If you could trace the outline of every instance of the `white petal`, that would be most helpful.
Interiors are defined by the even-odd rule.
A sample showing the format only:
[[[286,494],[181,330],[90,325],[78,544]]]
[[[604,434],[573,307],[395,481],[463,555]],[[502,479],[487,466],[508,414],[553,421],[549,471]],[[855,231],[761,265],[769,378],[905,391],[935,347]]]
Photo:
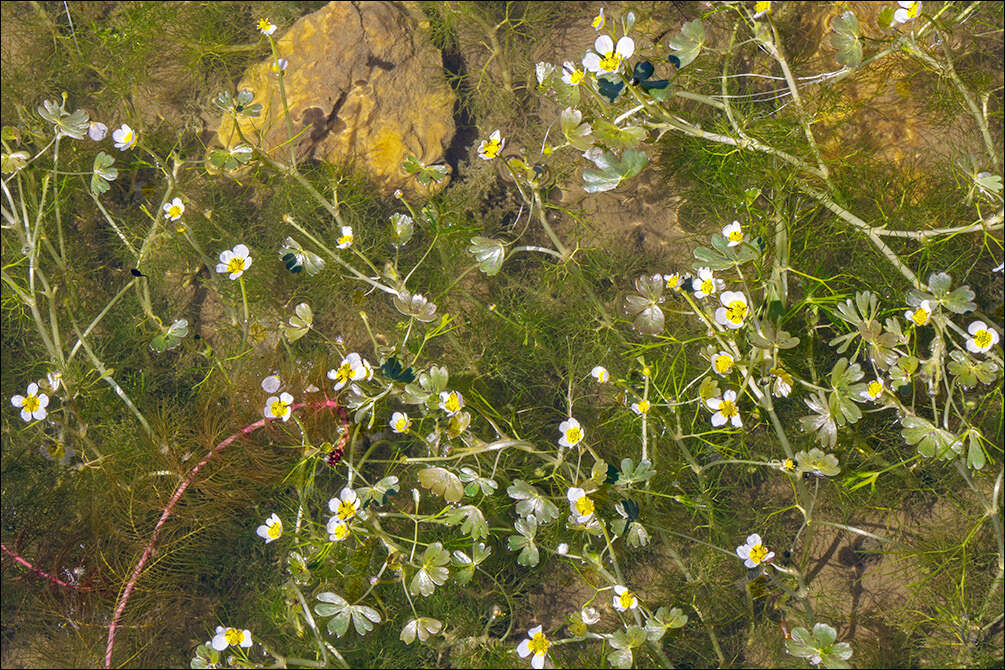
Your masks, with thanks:
[[[628,58],[633,55],[635,46],[634,42],[629,36],[624,36],[617,41],[616,52],[624,58]]]
[[[34,411],[32,415],[35,420],[41,420],[45,418],[47,414],[46,409],[40,407]]]
[[[582,61],[584,68],[592,72],[597,73],[601,71],[600,64],[600,57],[596,54],[592,52],[588,52],[584,57]]]
[[[723,395],[723,400],[731,402],[735,402],[736,398],[736,392],[730,389],[730,390],[725,391]]]
[[[530,639],[524,639],[518,644],[517,651],[518,655],[522,658],[526,657],[531,654],[529,646]]]
[[[224,250],[219,256],[220,262],[225,264],[229,262],[235,256],[231,250]]]
[[[597,37],[594,47],[596,52],[605,55],[614,50],[614,44],[612,38],[605,34]]]
[[[215,635],[211,642],[213,648],[217,651],[221,651],[225,650],[229,646],[226,639],[225,634],[220,633]]]
[[[731,418],[731,422],[734,427],[742,427],[742,417],[738,414],[736,414]]]
[[[228,271],[227,265],[223,263],[219,263],[216,267],[216,272],[219,273],[227,273]]]
[[[280,394],[279,398],[284,404],[289,405],[293,403],[293,396],[287,392],[284,392]]]
[[[752,547],[762,543],[762,539],[759,535],[755,533],[748,536],[745,542]]]
[[[531,662],[532,667],[536,670],[542,670],[544,664],[545,654],[535,654],[532,659]]]
[[[538,625],[528,630],[528,638],[532,638],[543,631],[543,625]]]
[[[24,409],[22,409],[20,413],[22,419],[26,422],[30,422],[32,420],[32,416],[31,413]]]
[[[248,256],[244,258],[244,269],[247,270],[251,266],[253,261],[252,257]]]
[[[268,535],[268,525],[259,525],[256,530],[256,534],[261,537],[267,541],[270,539]]]
[[[973,339],[971,339],[966,342],[966,348],[972,353],[982,353],[982,349],[978,347]]]
[[[716,412],[716,413],[712,415],[711,422],[714,427],[718,427],[724,425],[727,420],[725,416],[720,412]]]
[[[987,329],[986,324],[982,321],[975,321],[969,325],[968,330],[968,334],[975,335],[980,329]],[[31,386],[29,386],[28,391],[29,395],[34,393]]]
[[[249,254],[249,250],[247,246],[243,244],[237,244],[233,249],[233,254],[240,258],[246,258]]]
[[[49,398],[46,394],[42,393],[37,395],[38,399],[40,408],[46,408],[49,403]]]
[[[252,640],[250,631],[246,629],[243,632],[244,637],[240,645],[242,647],[247,648],[252,646]]]
[[[37,383],[31,383],[27,388],[27,394],[30,396],[38,394],[38,387]],[[979,322],[983,328],[983,322]]]
[[[721,407],[722,403],[722,398],[710,398],[706,400],[706,406],[710,409],[717,410]]]
[[[21,395],[16,395],[11,398],[11,402],[13,406],[17,407],[21,407],[24,403],[25,397]]]

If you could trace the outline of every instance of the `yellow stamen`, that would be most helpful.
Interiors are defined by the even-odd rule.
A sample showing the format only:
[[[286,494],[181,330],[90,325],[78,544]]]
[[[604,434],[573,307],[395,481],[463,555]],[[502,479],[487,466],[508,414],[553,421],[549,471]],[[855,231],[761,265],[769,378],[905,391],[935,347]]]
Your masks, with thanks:
[[[721,374],[727,373],[733,367],[733,359],[727,355],[721,355],[716,357],[713,364],[716,371]]]
[[[576,511],[580,516],[585,517],[592,515],[594,513],[595,507],[593,502],[588,496],[582,495],[575,503]]]
[[[239,645],[243,641],[244,637],[243,631],[232,628],[228,628],[225,632],[225,638],[229,645]]]
[[[599,62],[599,65],[601,69],[607,72],[613,72],[617,71],[622,60],[622,56],[616,52],[609,52],[603,54]]]
[[[30,413],[33,413],[39,409],[40,403],[39,398],[35,395],[28,395],[24,400],[22,407],[25,410]]]
[[[989,348],[992,342],[992,336],[989,330],[979,328],[973,337],[975,345],[979,348],[984,349]]]
[[[911,317],[914,323],[919,326],[922,326],[928,323],[930,313],[923,308],[919,307],[918,309],[914,311]]]
[[[232,274],[237,273],[243,272],[245,269],[245,262],[243,258],[237,257],[233,257],[227,264],[227,271]]]
[[[718,410],[725,418],[730,418],[739,414],[737,406],[734,402],[727,400],[723,400]]]
[[[275,539],[281,536],[282,531],[282,527],[281,523],[276,522],[269,525],[267,529],[267,534],[271,539]]]
[[[734,300],[726,307],[726,316],[729,321],[733,323],[741,323],[744,319],[748,310],[747,305],[744,301],[738,300]]]
[[[749,559],[756,564],[760,564],[762,562],[769,552],[762,544],[758,544],[751,548],[749,555]]]
[[[630,609],[634,603],[634,596],[631,592],[626,590],[619,596],[619,600],[620,604],[623,609]]]
[[[571,427],[566,432],[566,440],[571,443],[574,444],[578,443],[582,438],[582,431],[580,427]]]
[[[275,417],[281,417],[285,416],[288,411],[288,406],[280,400],[277,399],[271,404],[270,409],[271,414]]]
[[[528,646],[531,652],[535,655],[540,656],[546,654],[551,643],[546,638],[542,632],[537,632],[531,639]]]
[[[352,518],[355,514],[355,503],[348,501],[340,501],[338,508],[337,516],[344,521]]]

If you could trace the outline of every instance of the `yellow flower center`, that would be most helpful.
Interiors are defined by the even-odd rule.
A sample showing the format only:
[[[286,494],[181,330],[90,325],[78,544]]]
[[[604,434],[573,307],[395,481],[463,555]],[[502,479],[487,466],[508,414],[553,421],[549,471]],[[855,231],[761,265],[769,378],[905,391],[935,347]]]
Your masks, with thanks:
[[[123,144],[128,145],[132,143],[133,141],[133,133],[134,132],[130,131],[123,135]]]
[[[281,72],[282,70],[281,64],[277,61],[274,61],[271,66],[271,69],[273,73],[277,74]]]
[[[678,274],[674,274],[666,277],[666,288],[671,289],[677,289],[681,282],[680,276]]]
[[[867,393],[870,395],[869,396],[875,399],[881,394],[883,390],[883,383],[877,380],[872,382],[868,385]]]
[[[338,517],[344,521],[352,518],[355,514],[355,505],[353,502],[344,500],[339,503],[337,514]]]
[[[727,400],[723,400],[718,410],[725,418],[730,418],[739,414],[737,406],[734,402]]]
[[[741,243],[744,238],[742,231],[738,230],[734,230],[729,233],[728,238],[729,242]]]
[[[405,432],[409,428],[410,422],[406,417],[400,417],[395,423],[395,429],[399,432]]]
[[[919,307],[912,315],[912,320],[916,325],[921,326],[926,325],[929,319],[930,313],[923,308]]]
[[[599,14],[594,18],[592,22],[592,26],[596,30],[601,29],[605,23],[605,18],[603,14]]]
[[[279,522],[275,522],[268,525],[267,530],[267,534],[271,539],[275,539],[279,537],[282,533],[282,524]]]
[[[771,1],[761,0],[755,3],[754,11],[758,14],[763,13],[771,13]]]
[[[649,377],[652,373],[651,369],[648,365],[644,365],[642,369],[642,375],[645,377]]]
[[[579,85],[585,76],[585,72],[580,70],[575,70],[571,72],[569,78],[572,85]]]
[[[990,331],[985,329],[978,329],[974,336],[973,335],[974,342],[977,347],[982,349],[989,348],[992,342],[992,335]]]
[[[258,30],[263,32],[271,29],[271,25],[268,19],[259,19],[257,26]]]
[[[542,656],[547,653],[550,643],[542,632],[537,632],[531,639],[528,646],[535,656]]]
[[[349,529],[348,525],[344,524],[339,524],[335,527],[333,535],[336,539],[340,541],[345,539],[349,533]]]
[[[340,366],[336,373],[336,381],[342,383],[348,382],[351,378],[352,374],[352,370],[351,365],[347,362],[343,362]]]
[[[285,416],[288,411],[288,406],[280,400],[278,399],[273,401],[270,407],[271,414],[275,417],[281,417]]]
[[[482,146],[482,152],[486,157],[491,158],[496,157],[501,148],[501,142],[495,139],[491,139],[484,142]]]
[[[733,300],[726,308],[726,316],[729,321],[733,323],[740,323],[744,320],[748,310],[746,302],[739,300]]]
[[[916,18],[920,12],[921,6],[921,2],[913,2],[909,8],[907,14],[909,19]]]
[[[566,434],[566,439],[569,443],[574,444],[578,443],[582,438],[582,432],[581,428],[577,426],[567,429]]]
[[[338,238],[337,243],[341,245],[348,245],[352,244],[353,240],[353,235],[343,235]]]
[[[168,211],[168,216],[173,219],[182,216],[182,210],[179,205],[172,205]]]
[[[651,403],[645,399],[641,399],[637,404],[638,411],[642,414],[647,414],[651,407]]]
[[[714,282],[712,278],[708,278],[703,280],[700,285],[700,289],[702,293],[707,295],[715,292],[715,286]]]
[[[227,271],[232,274],[237,273],[243,272],[245,269],[245,259],[238,257],[233,257],[228,261],[227,266]]]
[[[447,411],[452,413],[460,411],[461,408],[460,401],[458,398],[456,393],[452,392],[448,396],[447,400],[444,402],[444,406]]]
[[[24,400],[22,407],[25,410],[30,413],[33,413],[39,409],[40,403],[39,398],[35,395],[28,395]]]
[[[622,60],[622,56],[616,52],[612,51],[602,55],[599,64],[600,68],[607,72],[613,72],[617,71]]]
[[[623,609],[630,609],[634,603],[635,598],[631,592],[626,590],[619,596],[619,600],[620,604]]]
[[[786,458],[783,462],[783,467],[785,471],[790,472],[795,470],[796,465],[794,461],[790,458]]]
[[[584,495],[576,500],[575,507],[578,514],[583,517],[593,515],[595,508],[593,501],[588,496]]]
[[[244,637],[243,631],[233,628],[228,628],[225,632],[225,639],[229,645],[239,645],[243,641]]]
[[[714,359],[713,366],[718,373],[723,374],[729,372],[733,365],[733,358],[727,355],[719,355]]]
[[[749,555],[749,559],[756,564],[760,564],[769,553],[766,547],[762,544],[758,544],[751,548]]]

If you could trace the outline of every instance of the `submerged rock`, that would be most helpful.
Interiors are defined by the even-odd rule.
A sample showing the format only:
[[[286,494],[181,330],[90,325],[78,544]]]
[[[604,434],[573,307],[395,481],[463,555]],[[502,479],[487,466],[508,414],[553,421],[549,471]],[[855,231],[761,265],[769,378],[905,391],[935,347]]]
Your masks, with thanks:
[[[401,171],[402,162],[410,153],[427,165],[441,160],[455,132],[453,113],[455,96],[443,74],[441,53],[430,43],[428,24],[403,4],[391,2],[335,2],[299,20],[276,42],[280,57],[287,60],[284,81],[298,162],[312,158],[338,164],[351,159],[388,193],[398,188],[429,193]],[[264,106],[259,117],[238,119],[242,134],[253,143],[263,139],[265,148],[279,160],[289,160],[288,151],[283,145],[289,138],[277,74],[273,70],[272,57],[248,69],[236,89],[255,92],[254,103]],[[240,142],[229,114],[223,117],[218,133],[219,142],[229,147]]]

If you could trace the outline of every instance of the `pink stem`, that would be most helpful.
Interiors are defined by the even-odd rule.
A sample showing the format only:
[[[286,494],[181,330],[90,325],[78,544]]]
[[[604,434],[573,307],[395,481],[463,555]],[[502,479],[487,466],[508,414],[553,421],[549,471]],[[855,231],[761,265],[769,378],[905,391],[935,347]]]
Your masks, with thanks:
[[[194,467],[180,484],[164,509],[143,552],[119,598],[109,630],[105,660],[105,667],[110,669],[118,624],[127,602],[138,580],[145,565],[152,553],[163,526],[172,513],[175,505],[201,469],[213,456],[221,451],[241,436],[249,434],[265,425],[267,419],[263,418],[242,428],[212,448],[206,456]],[[304,407],[321,408],[341,408],[338,402],[328,398],[325,402],[299,403],[291,406],[291,412]],[[344,439],[348,438],[348,431],[345,431]]]
[[[66,582],[54,576],[47,573],[31,564],[31,563],[1,543],[0,548],[17,562],[32,572],[47,579],[54,584],[64,587],[88,591],[93,589],[91,587],[75,585]]]

